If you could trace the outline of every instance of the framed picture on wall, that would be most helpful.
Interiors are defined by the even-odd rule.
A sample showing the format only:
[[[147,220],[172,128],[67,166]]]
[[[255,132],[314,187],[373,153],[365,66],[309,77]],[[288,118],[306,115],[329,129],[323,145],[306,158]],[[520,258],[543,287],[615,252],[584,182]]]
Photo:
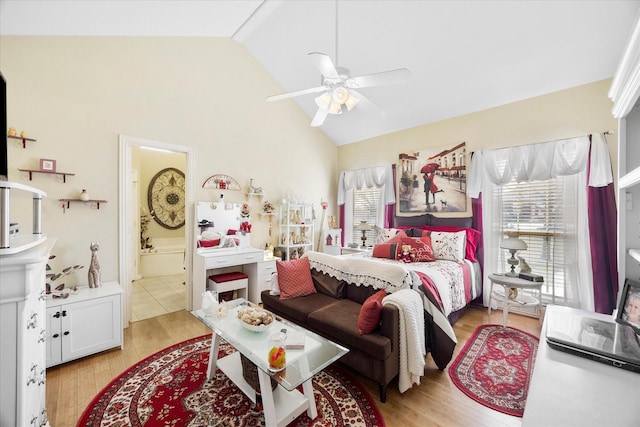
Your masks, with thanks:
[[[50,159],[40,159],[40,171],[43,172],[56,172],[56,160]]]
[[[397,216],[413,216],[427,213],[445,214],[452,213],[456,214],[467,213],[470,205],[466,192],[467,168],[467,159],[466,142],[455,144],[437,149],[431,148],[411,153],[400,153],[396,171],[398,201],[396,211]]]

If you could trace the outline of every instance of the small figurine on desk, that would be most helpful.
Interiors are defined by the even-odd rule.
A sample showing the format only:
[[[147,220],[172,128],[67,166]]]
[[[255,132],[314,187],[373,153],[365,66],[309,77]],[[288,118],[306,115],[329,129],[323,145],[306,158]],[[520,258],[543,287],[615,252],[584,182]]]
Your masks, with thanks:
[[[529,265],[523,257],[519,256],[516,257],[519,259],[520,267],[520,272],[523,273],[531,273],[531,269]]]
[[[90,249],[92,253],[90,265],[88,272],[88,284],[90,288],[96,288],[102,286],[101,280],[100,267],[96,254],[99,249],[99,242],[91,242]]]

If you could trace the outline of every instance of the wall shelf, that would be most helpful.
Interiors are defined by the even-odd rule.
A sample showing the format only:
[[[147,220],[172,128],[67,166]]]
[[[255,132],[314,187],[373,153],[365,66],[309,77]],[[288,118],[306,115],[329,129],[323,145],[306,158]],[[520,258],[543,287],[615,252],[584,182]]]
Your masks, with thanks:
[[[45,174],[62,175],[63,177],[63,183],[66,183],[66,176],[72,176],[76,175],[74,173],[58,172],[44,171],[28,169],[18,169],[19,171],[26,172],[29,174],[29,179],[31,182],[32,178],[32,174],[35,173]]]
[[[74,199],[70,199],[66,198],[68,199],[57,199],[62,202],[66,202],[66,209],[69,209],[71,201],[72,202],[90,203],[94,203],[97,205],[97,209],[100,209],[100,204],[103,203],[107,203],[107,201],[105,200],[100,200],[92,199],[88,200]]]
[[[17,139],[22,141],[23,148],[26,148],[26,142],[34,142],[38,141],[36,139],[18,136],[16,136],[8,135],[8,138]]]

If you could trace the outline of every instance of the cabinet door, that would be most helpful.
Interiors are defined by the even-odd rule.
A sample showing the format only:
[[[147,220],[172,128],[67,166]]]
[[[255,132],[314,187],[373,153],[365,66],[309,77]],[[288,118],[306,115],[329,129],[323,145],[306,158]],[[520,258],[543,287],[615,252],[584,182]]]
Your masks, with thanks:
[[[107,297],[99,298],[68,304],[62,309],[67,312],[61,317],[62,333],[62,361],[71,360],[121,345],[122,341],[121,312],[121,295],[113,295]]]
[[[62,311],[60,306],[47,308],[46,315],[46,329],[47,333],[46,348],[46,366],[49,367],[56,365],[62,362],[61,357],[61,344],[62,340],[61,335],[61,321]]]

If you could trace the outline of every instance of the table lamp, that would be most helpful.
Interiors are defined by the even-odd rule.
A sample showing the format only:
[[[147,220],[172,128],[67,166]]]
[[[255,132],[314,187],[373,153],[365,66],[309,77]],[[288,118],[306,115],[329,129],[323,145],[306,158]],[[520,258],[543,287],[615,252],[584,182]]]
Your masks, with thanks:
[[[511,257],[507,259],[507,263],[511,266],[511,271],[504,274],[507,276],[514,277],[518,277],[518,275],[515,271],[515,267],[519,264],[519,260],[515,257],[515,253],[519,250],[527,250],[527,244],[522,240],[516,237],[509,237],[502,240],[500,244],[500,248],[506,249],[511,253]]]
[[[366,222],[368,221],[360,221],[360,224],[355,228],[358,230],[362,231],[362,235],[361,239],[363,244],[361,248],[366,248],[366,241],[367,237],[366,236],[366,232],[371,230],[371,226]]]

